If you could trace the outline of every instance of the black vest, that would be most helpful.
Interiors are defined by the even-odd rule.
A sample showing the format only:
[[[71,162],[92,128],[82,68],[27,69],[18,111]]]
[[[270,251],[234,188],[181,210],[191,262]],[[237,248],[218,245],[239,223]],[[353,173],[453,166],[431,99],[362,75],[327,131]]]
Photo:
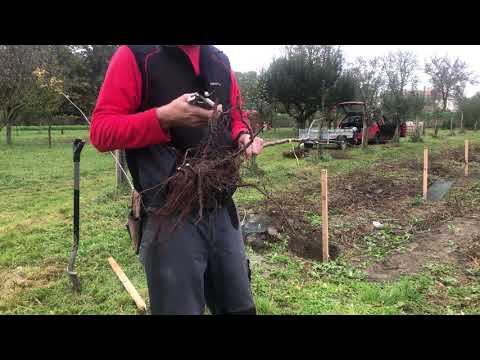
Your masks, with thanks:
[[[230,66],[228,58],[219,50],[212,46],[200,46],[200,75],[196,76],[194,69],[189,58],[182,50],[175,46],[159,45],[131,45],[129,47],[135,56],[142,78],[142,102],[138,112],[165,105],[184,94],[202,91],[214,92],[214,98],[218,99],[224,110],[229,109],[231,105],[230,96],[231,87]],[[136,190],[141,191],[154,187],[176,172],[176,160],[178,152],[183,153],[186,149],[196,147],[208,134],[208,127],[201,128],[170,128],[171,142],[167,144],[152,145],[141,149],[126,149],[126,159]],[[158,189],[145,192],[143,199],[145,205],[157,207],[163,205],[165,193]],[[231,125],[225,131],[225,144],[231,146]],[[215,82],[222,86],[212,86]]]

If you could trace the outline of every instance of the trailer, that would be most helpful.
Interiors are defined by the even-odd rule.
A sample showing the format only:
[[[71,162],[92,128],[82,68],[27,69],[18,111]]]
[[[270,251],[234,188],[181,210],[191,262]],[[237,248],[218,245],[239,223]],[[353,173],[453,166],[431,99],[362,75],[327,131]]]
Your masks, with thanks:
[[[299,129],[299,139],[303,145],[307,148],[311,148],[315,147],[319,145],[336,145],[340,149],[345,149],[348,143],[352,142],[358,130],[354,127],[350,128],[321,129],[320,134],[318,129],[312,129],[311,127],[308,129]]]

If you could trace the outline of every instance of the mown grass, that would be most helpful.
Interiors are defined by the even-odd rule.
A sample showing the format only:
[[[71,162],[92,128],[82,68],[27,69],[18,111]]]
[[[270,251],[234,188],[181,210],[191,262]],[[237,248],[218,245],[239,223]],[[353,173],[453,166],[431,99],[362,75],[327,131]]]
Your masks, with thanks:
[[[65,130],[63,136],[58,130],[53,133],[53,148],[48,148],[46,131],[13,131],[13,146],[6,146],[3,137],[0,141],[0,314],[136,314],[135,306],[110,268],[106,260],[109,255],[114,257],[143,296],[148,299],[145,277],[139,261],[133,252],[124,226],[129,194],[115,189],[114,162],[109,154],[100,154],[91,146],[85,146],[81,162],[81,227],[77,269],[82,282],[81,295],[72,294],[65,270],[72,241],[72,203],[73,181],[71,141],[77,137],[89,138],[86,130]],[[421,275],[405,277],[395,281],[380,283],[368,281],[360,269],[351,267],[340,258],[327,264],[304,260],[289,253],[284,243],[279,243],[265,254],[257,255],[248,247],[253,267],[253,289],[259,312],[263,314],[404,314],[427,313],[479,313],[480,309],[474,307],[480,296],[480,287],[470,284],[463,286],[448,278],[457,278],[453,269],[428,268]],[[298,177],[318,177],[322,168],[327,168],[332,175],[363,168],[381,161],[393,162],[421,155],[425,144],[434,152],[463,144],[463,136],[450,137],[445,130],[437,140],[427,136],[426,143],[411,143],[404,140],[399,147],[373,146],[366,151],[356,148],[348,151],[352,158],[318,163],[306,160],[285,159],[282,155],[283,151],[291,149],[292,143],[269,148],[257,159],[258,166],[265,172],[264,176],[249,176],[246,180],[267,182],[271,191],[288,191],[289,187],[296,186]],[[387,228],[381,236],[371,240],[371,256],[384,257],[392,247],[401,246],[404,239],[392,239]],[[261,200],[262,196],[253,190],[240,189],[234,197],[240,206]],[[292,129],[279,129],[265,134],[265,138],[283,138],[296,136]],[[465,137],[480,144],[480,135],[468,131]],[[440,294],[436,286],[437,280],[446,283],[447,291]],[[312,214],[311,221],[320,226],[321,220],[317,214]]]

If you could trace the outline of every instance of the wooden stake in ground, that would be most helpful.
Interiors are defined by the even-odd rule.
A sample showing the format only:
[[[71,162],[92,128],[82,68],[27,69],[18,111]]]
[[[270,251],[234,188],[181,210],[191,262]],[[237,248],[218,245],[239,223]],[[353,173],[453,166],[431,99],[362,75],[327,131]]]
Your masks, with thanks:
[[[465,175],[467,178],[468,174],[468,170],[469,152],[469,141],[467,140],[465,140]]]
[[[329,258],[328,237],[328,182],[327,169],[323,169],[321,175],[321,182],[322,204],[322,261],[327,262]]]
[[[427,200],[428,183],[428,149],[426,146],[424,149],[424,157],[423,176],[423,199],[426,200]]]
[[[120,280],[127,291],[134,301],[139,311],[146,314],[146,304],[145,302],[135,288],[121,268],[117,262],[111,257],[109,257],[108,260],[112,269]]]

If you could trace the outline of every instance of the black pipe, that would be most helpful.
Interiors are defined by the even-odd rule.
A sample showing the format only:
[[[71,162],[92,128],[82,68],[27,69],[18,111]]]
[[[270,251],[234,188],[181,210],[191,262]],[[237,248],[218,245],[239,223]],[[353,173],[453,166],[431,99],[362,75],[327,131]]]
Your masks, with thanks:
[[[79,243],[79,226],[80,214],[79,210],[80,200],[80,158],[81,152],[85,144],[85,140],[75,139],[73,143],[73,152],[74,174],[74,205],[73,228],[73,242],[72,249],[68,265],[67,272],[72,283],[73,289],[76,292],[80,292],[80,281],[78,276],[74,269],[75,265],[75,260],[77,255]]]

